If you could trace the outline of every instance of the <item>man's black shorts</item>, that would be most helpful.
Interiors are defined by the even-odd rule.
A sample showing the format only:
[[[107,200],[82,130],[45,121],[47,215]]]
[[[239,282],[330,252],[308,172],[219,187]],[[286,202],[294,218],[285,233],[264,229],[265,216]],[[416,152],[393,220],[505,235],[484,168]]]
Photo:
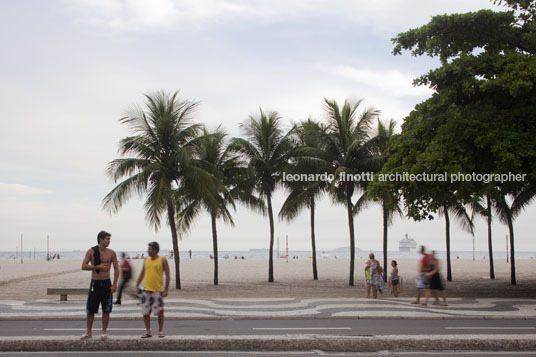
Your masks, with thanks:
[[[102,309],[103,313],[110,313],[112,310],[112,303],[113,299],[111,289],[111,282],[109,278],[104,280],[91,280],[87,302],[86,307],[86,314],[93,314],[98,313],[99,305],[102,305]]]

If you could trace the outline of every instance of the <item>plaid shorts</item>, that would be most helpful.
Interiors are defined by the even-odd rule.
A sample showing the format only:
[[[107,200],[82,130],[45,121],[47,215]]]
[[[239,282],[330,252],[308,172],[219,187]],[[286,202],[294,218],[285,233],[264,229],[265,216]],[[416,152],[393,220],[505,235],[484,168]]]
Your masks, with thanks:
[[[164,304],[163,299],[160,292],[156,292],[148,291],[143,290],[141,297],[142,315],[150,315],[151,311],[155,315],[163,314],[164,310]]]
[[[426,289],[430,288],[430,280],[424,276],[428,273],[426,272],[421,272],[417,279],[416,280],[416,287],[419,289]]]

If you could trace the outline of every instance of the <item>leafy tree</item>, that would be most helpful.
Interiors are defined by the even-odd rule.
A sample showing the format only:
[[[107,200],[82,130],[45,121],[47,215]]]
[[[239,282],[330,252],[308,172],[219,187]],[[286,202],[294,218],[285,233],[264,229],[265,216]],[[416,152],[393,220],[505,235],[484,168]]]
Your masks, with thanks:
[[[394,53],[401,54],[402,50],[410,50],[414,56],[428,55],[439,58],[441,66],[416,79],[415,84],[432,86],[436,92],[430,99],[418,105],[405,121],[402,134],[393,151],[396,157],[386,166],[391,172],[406,169],[412,172],[429,169],[433,172],[491,174],[526,173],[528,182],[510,181],[494,182],[492,186],[485,182],[463,181],[453,182],[449,185],[425,183],[405,183],[401,185],[410,216],[422,219],[441,208],[447,202],[470,203],[473,198],[492,195],[494,201],[499,202],[507,196],[514,196],[528,184],[536,181],[536,145],[533,139],[536,132],[534,116],[536,105],[536,61],[534,55],[536,50],[535,1],[510,0],[496,3],[505,4],[511,11],[500,12],[485,10],[470,13],[436,16],[426,25],[400,34],[392,40],[395,44]],[[511,260],[512,281],[515,285],[515,260]],[[503,204],[503,212],[508,211]]]
[[[286,134],[281,127],[281,118],[276,111],[264,112],[261,108],[259,115],[250,115],[248,120],[241,125],[245,138],[233,138],[231,148],[241,153],[249,162],[249,166],[254,173],[254,187],[261,197],[265,200],[269,217],[270,231],[269,254],[268,282],[274,282],[273,265],[274,223],[272,201],[273,193],[282,180],[282,174],[288,164],[291,151],[294,146],[292,136],[294,129],[290,129]]]
[[[146,195],[145,202],[146,219],[157,231],[160,227],[163,214],[167,216],[167,221],[171,230],[175,265],[176,288],[180,290],[180,261],[176,221],[175,201],[182,199],[176,195],[176,188],[203,185],[208,186],[212,179],[211,175],[196,165],[191,154],[201,126],[192,122],[192,117],[199,103],[178,99],[178,91],[171,94],[162,91],[145,95],[145,108],[136,105],[129,109],[126,116],[120,119],[120,123],[128,125],[134,135],[123,138],[119,145],[119,156],[132,155],[113,160],[107,167],[107,173],[116,183],[122,179],[103,199],[103,208],[111,213],[116,213],[133,194]]]

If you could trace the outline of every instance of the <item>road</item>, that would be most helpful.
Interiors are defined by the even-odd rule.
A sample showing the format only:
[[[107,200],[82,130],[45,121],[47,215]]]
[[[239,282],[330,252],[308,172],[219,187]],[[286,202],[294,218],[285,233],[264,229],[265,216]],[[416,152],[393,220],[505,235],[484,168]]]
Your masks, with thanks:
[[[415,335],[468,335],[521,334],[536,335],[536,324],[534,320],[486,320],[482,319],[468,320],[437,320],[425,319],[421,320],[405,319],[282,319],[275,320],[243,319],[230,320],[170,320],[165,322],[165,331],[167,335],[178,335],[182,336],[195,335],[230,335],[235,336],[250,335],[296,335],[313,334],[358,336]],[[55,320],[32,320],[0,321],[0,336],[58,336],[81,335],[85,330],[85,320],[72,321]],[[144,332],[142,320],[124,320],[112,319],[108,331],[108,335],[127,335],[131,336],[140,335]],[[94,323],[94,335],[100,334],[100,320]],[[157,332],[157,322],[153,317],[152,324],[153,332]]]
[[[99,357],[103,356],[112,357],[145,357],[149,356],[156,357],[184,356],[189,357],[193,356],[198,357],[283,357],[314,357],[318,356],[327,357],[345,357],[349,356],[356,357],[383,356],[418,357],[458,357],[462,356],[473,357],[521,357],[536,356],[535,352],[492,352],[488,351],[476,352],[463,352],[459,351],[447,352],[392,352],[388,351],[374,352],[341,352],[307,351],[255,352],[232,351],[224,352],[196,351],[185,351],[181,352],[175,351],[164,352],[136,351],[108,352],[104,351],[94,352],[56,352],[41,352],[27,353],[29,352],[20,353],[0,352],[0,356],[5,357],[37,356],[42,357]]]

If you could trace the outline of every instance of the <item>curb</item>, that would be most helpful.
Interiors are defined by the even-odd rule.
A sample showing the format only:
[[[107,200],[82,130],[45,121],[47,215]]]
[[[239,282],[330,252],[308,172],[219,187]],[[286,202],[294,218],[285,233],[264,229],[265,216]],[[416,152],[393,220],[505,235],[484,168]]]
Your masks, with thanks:
[[[536,337],[532,335],[445,335],[441,336],[419,335],[375,336],[290,335],[242,336],[169,336],[163,339],[154,338],[143,340],[136,336],[125,336],[111,337],[106,341],[100,341],[97,337],[91,340],[81,341],[70,336],[8,337],[0,338],[0,351],[9,352],[22,351],[26,352],[41,351],[117,351],[121,350],[140,351],[148,350],[153,351],[304,351],[317,350],[335,352],[359,352],[398,351],[455,351],[459,350],[470,351],[536,351]]]
[[[536,320],[536,316],[483,316],[481,315],[473,316],[398,316],[394,315],[390,316],[385,315],[355,316],[313,316],[304,315],[302,316],[215,316],[193,317],[181,317],[165,316],[166,321],[197,320],[201,321],[208,320],[350,320],[368,320],[372,319],[377,320],[471,320]],[[81,321],[86,319],[86,315],[74,316],[66,316],[62,317],[57,315],[51,316],[0,316],[0,321],[39,321],[43,320],[52,321]],[[117,320],[130,321],[143,320],[142,315],[132,316],[115,316],[111,313],[111,321]],[[95,315],[94,319],[97,321],[102,319],[102,315]]]

